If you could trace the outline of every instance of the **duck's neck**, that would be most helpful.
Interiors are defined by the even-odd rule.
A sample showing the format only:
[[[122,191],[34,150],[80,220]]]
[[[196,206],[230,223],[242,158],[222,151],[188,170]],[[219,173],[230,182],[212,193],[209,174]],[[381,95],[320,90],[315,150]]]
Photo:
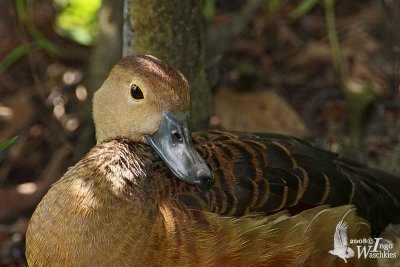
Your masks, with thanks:
[[[147,177],[150,172],[157,157],[153,151],[149,146],[123,138],[107,140],[99,144],[88,154],[87,158],[93,161],[94,169],[100,172],[99,179],[99,188],[106,190],[110,194],[123,199],[140,203],[147,201],[151,202],[152,199],[149,199],[149,185],[152,181]]]
[[[148,220],[151,218],[157,218],[158,211],[154,194],[150,193],[146,186],[147,180],[147,168],[151,168],[154,155],[148,147],[142,144],[138,144],[122,139],[101,143],[94,148],[79,162],[66,173],[63,178],[52,187],[36,210],[36,216],[46,213],[47,218],[35,218],[31,223],[30,229],[31,243],[39,244],[38,250],[50,259],[60,261],[59,263],[64,265],[82,263],[81,266],[115,265],[114,259],[130,259],[133,265],[138,265],[133,256],[125,257],[125,253],[133,253],[140,258],[140,249],[148,242],[150,229],[160,222]]]

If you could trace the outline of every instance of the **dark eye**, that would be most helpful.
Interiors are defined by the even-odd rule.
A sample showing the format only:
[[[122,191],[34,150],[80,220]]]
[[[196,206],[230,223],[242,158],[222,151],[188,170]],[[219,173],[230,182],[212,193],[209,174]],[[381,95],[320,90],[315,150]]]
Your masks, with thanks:
[[[141,100],[145,98],[144,97],[143,93],[141,89],[138,84],[133,84],[131,87],[131,92],[130,92],[133,99],[137,100]]]

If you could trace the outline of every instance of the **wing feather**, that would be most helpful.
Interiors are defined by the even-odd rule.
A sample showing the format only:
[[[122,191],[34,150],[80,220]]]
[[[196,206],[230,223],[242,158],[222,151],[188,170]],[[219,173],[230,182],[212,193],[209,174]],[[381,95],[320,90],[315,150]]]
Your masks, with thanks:
[[[393,193],[400,182],[399,178],[354,162],[342,158],[337,154],[317,148],[299,139],[277,134],[257,134],[215,131],[192,133],[194,144],[206,161],[215,176],[216,182],[210,193],[210,197],[199,196],[195,199],[211,200],[203,204],[219,214],[238,216],[254,212],[274,213],[280,210],[288,210],[292,213],[297,213],[316,206],[327,204],[334,206],[339,206],[351,203],[356,206],[360,215],[372,223],[372,234],[376,235],[389,223],[400,223],[400,199],[396,199]],[[389,213],[394,215],[389,218]]]

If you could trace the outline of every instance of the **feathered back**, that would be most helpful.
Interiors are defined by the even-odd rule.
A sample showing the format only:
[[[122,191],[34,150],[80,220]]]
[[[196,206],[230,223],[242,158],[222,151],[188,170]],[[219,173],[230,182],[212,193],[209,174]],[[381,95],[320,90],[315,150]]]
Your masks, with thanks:
[[[377,235],[385,228],[388,223],[400,223],[400,178],[382,171],[376,170],[340,157],[337,154],[316,148],[301,140],[276,134],[251,134],[214,131],[202,133],[193,133],[193,139],[197,148],[206,160],[215,176],[216,181],[215,185],[209,193],[184,195],[180,198],[189,205],[202,200],[210,204],[211,210],[220,214],[237,216],[253,212],[264,212],[269,214],[286,209],[295,214],[309,208],[324,204],[335,206],[353,203],[356,207],[359,214],[371,223],[373,235]]]

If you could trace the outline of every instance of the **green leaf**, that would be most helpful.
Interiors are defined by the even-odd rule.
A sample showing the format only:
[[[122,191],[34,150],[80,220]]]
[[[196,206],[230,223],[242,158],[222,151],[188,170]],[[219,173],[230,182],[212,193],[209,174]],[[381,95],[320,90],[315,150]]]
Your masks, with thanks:
[[[58,33],[79,43],[85,45],[89,45],[93,43],[96,32],[97,26],[97,17],[101,4],[101,0],[54,0],[54,2],[60,10],[56,23],[56,29]]]
[[[24,23],[27,19],[26,2],[23,0],[16,0],[15,5],[16,5],[16,9],[19,20],[23,21]]]
[[[33,5],[33,0],[16,0],[15,4],[19,21],[27,27],[30,34],[35,40],[35,43],[40,47],[45,50],[46,54],[53,55],[57,53],[57,49],[54,44],[41,33],[36,27],[33,22],[31,17],[28,15],[28,11]],[[19,50],[15,49],[17,54],[26,55],[30,47],[27,45],[22,45],[22,47],[18,47]]]
[[[0,145],[0,152],[4,150],[14,143],[17,140],[18,136],[16,136],[8,140],[1,144]]]
[[[290,18],[294,20],[299,18],[305,15],[306,14],[315,7],[319,0],[303,0],[289,15]]]
[[[41,33],[36,27],[32,24],[27,26],[31,35],[35,40],[38,45],[43,49],[44,49],[47,54],[51,56],[57,53],[57,49],[54,44]]]
[[[31,46],[30,45],[22,44],[13,49],[13,50],[6,55],[4,59],[0,61],[0,73],[4,71],[8,68],[19,59],[27,54],[31,48]]]
[[[215,0],[205,0],[203,6],[203,12],[206,19],[209,20],[214,16],[215,10]]]
[[[265,2],[265,6],[269,13],[275,13],[278,9],[281,6],[282,2],[281,0],[264,0]]]

